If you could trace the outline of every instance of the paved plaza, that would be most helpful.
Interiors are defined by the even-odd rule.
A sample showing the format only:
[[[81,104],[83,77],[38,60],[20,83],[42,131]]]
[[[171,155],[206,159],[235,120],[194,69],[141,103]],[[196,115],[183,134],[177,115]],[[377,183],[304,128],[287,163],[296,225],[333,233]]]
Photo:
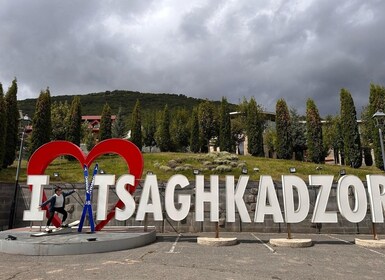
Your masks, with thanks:
[[[84,255],[56,256],[29,256],[0,254],[0,279],[104,279],[243,279],[372,279],[385,279],[385,249],[369,249],[353,244],[355,237],[371,239],[371,235],[301,234],[294,234],[293,238],[310,238],[314,240],[314,246],[307,248],[297,248],[271,247],[268,242],[270,238],[285,238],[286,234],[277,234],[255,233],[221,233],[221,237],[237,237],[239,241],[238,245],[226,247],[213,247],[198,245],[196,241],[198,236],[214,236],[214,233],[186,234],[158,234],[157,241],[149,245],[134,249],[116,252]]]

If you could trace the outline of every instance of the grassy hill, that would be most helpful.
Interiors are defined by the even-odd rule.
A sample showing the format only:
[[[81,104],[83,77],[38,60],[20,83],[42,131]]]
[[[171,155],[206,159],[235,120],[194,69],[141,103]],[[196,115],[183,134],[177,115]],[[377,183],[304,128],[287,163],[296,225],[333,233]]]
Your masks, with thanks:
[[[142,111],[157,111],[162,110],[167,103],[170,111],[171,111],[177,108],[183,108],[190,110],[205,100],[185,96],[181,94],[153,93],[143,93],[131,91],[116,90],[114,91],[110,91],[80,95],[83,115],[101,115],[102,110],[105,103],[108,103],[112,110],[113,115],[117,113],[120,106],[122,107],[123,116],[130,116],[137,99],[141,104]],[[28,99],[19,101],[18,102],[19,109],[23,111],[24,114],[28,114],[32,118],[35,109],[36,99]],[[52,96],[51,99],[52,103],[56,101],[61,102],[67,101],[70,105],[74,95],[64,95],[62,96]],[[221,101],[213,101],[214,103],[219,105]],[[231,105],[235,111],[236,105]]]
[[[358,176],[361,180],[365,180],[366,174],[381,174],[382,172],[375,167],[368,167],[364,166],[358,169],[343,166],[326,164],[320,165],[304,162],[253,157],[251,156],[238,156],[234,154],[222,153],[202,154],[180,153],[144,153],[144,169],[142,178],[144,179],[147,172],[150,171],[156,174],[159,181],[166,181],[174,174],[184,174],[190,180],[194,180],[193,170],[198,169],[201,174],[205,175],[205,179],[209,181],[209,175],[215,174],[220,175],[220,180],[224,180],[226,175],[234,175],[236,179],[241,175],[243,167],[247,169],[250,176],[250,180],[257,181],[261,175],[270,175],[276,181],[281,181],[281,175],[289,174],[289,167],[296,167],[296,172],[294,175],[301,177],[307,182],[309,175],[319,174],[334,175],[334,182],[338,179],[340,170],[345,169],[346,173]],[[77,183],[82,183],[84,179],[82,169],[80,165],[77,161],[70,161],[62,158],[56,160],[49,165],[46,171],[46,175],[51,175],[51,181],[54,183],[57,179],[52,176],[54,172],[59,172],[60,176],[59,181]],[[97,159],[100,168],[109,174],[115,174],[118,176],[128,173],[124,160],[115,155],[106,155]],[[14,182],[16,170],[16,161],[13,166],[0,171],[0,182]],[[26,183],[26,168],[27,162],[23,160],[20,176],[21,185]]]

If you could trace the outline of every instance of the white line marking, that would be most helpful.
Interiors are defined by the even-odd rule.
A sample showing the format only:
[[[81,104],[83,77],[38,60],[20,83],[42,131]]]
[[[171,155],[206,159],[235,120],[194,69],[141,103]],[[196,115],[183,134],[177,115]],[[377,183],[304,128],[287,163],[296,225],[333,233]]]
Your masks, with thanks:
[[[352,242],[338,238],[328,234],[324,234],[330,238],[341,241],[342,242],[349,244],[355,245],[355,244],[356,243]],[[355,246],[357,246],[361,248],[377,254],[382,256],[385,257],[385,254],[375,250],[365,247],[357,245]]]
[[[252,233],[250,234],[256,239],[267,248],[273,253],[276,253],[276,250],[271,247],[264,242],[262,240]]]
[[[327,236],[332,239],[333,239],[343,242],[347,244],[353,244],[354,246],[354,243],[349,241],[345,240],[332,236],[328,234],[324,234]]]
[[[179,240],[182,235],[183,234],[179,233],[175,241],[170,249],[167,253],[180,253],[178,252],[174,252],[177,244]]]

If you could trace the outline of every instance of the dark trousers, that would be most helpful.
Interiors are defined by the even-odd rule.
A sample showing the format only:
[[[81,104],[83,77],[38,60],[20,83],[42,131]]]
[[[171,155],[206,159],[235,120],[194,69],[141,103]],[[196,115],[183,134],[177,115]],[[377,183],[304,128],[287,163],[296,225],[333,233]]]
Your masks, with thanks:
[[[47,221],[47,226],[50,226],[52,220],[54,216],[55,212],[57,212],[63,215],[62,222],[63,224],[66,219],[68,214],[67,213],[64,208],[65,207],[56,208],[55,206],[54,211],[50,212],[50,215]]]

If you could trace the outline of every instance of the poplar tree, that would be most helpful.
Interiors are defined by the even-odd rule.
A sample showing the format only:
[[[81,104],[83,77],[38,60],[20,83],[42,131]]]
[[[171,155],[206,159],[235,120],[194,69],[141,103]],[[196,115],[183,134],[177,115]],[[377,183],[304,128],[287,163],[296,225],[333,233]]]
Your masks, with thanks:
[[[111,114],[111,110],[110,106],[106,103],[103,108],[101,116],[100,126],[99,133],[99,141],[104,141],[102,140],[110,139],[112,136],[112,125]]]
[[[247,124],[248,150],[249,153],[254,156],[264,156],[263,143],[263,127],[264,123],[261,112],[262,111],[260,107],[256,102],[253,96],[247,104],[247,118],[246,116]]]
[[[132,113],[131,118],[131,139],[130,139],[141,151],[143,144],[142,130],[141,113],[140,102],[137,100]]]
[[[234,148],[234,143],[231,130],[231,125],[230,112],[229,105],[226,98],[222,96],[222,99],[220,111],[220,120],[219,141],[219,146],[221,151],[224,151],[233,152]]]
[[[362,163],[362,155],[360,135],[358,129],[356,111],[353,99],[349,91],[343,88],[342,88],[340,92],[340,117],[343,124],[342,129],[342,134],[344,145],[345,162],[352,167],[357,168],[361,167]]]
[[[319,114],[318,109],[312,99],[308,99],[306,105],[306,117],[307,139],[307,145],[308,149],[307,150],[308,159],[312,162],[317,163],[324,163],[325,157],[323,145],[322,129],[321,120]]]
[[[289,111],[286,103],[284,99],[279,99],[276,104],[276,117],[277,149],[277,157],[281,159],[292,159],[292,140],[291,123]]]
[[[16,154],[16,150],[19,140],[19,133],[18,129],[19,121],[19,113],[17,103],[17,90],[18,90],[16,77],[12,82],[12,84],[9,88],[5,96],[5,108],[6,122],[5,143],[5,147],[6,147],[4,155],[3,164],[3,169],[13,164]]]
[[[5,144],[6,126],[6,109],[4,97],[3,88],[1,82],[0,85],[0,170],[2,169],[2,165],[5,153]]]
[[[194,153],[200,152],[199,151],[200,147],[199,122],[198,113],[198,109],[196,108],[194,108],[192,114],[190,140],[190,151]]]
[[[49,89],[48,88],[44,91],[41,91],[36,103],[34,115],[32,121],[32,127],[33,127],[31,139],[31,151],[32,153],[36,150],[42,145],[49,142],[51,139],[51,133],[52,129],[51,122],[51,98]]]
[[[80,146],[81,136],[81,124],[82,120],[81,107],[80,98],[79,96],[75,96],[72,101],[70,108],[68,120],[68,129],[66,137],[67,141],[69,141],[79,146]]]

